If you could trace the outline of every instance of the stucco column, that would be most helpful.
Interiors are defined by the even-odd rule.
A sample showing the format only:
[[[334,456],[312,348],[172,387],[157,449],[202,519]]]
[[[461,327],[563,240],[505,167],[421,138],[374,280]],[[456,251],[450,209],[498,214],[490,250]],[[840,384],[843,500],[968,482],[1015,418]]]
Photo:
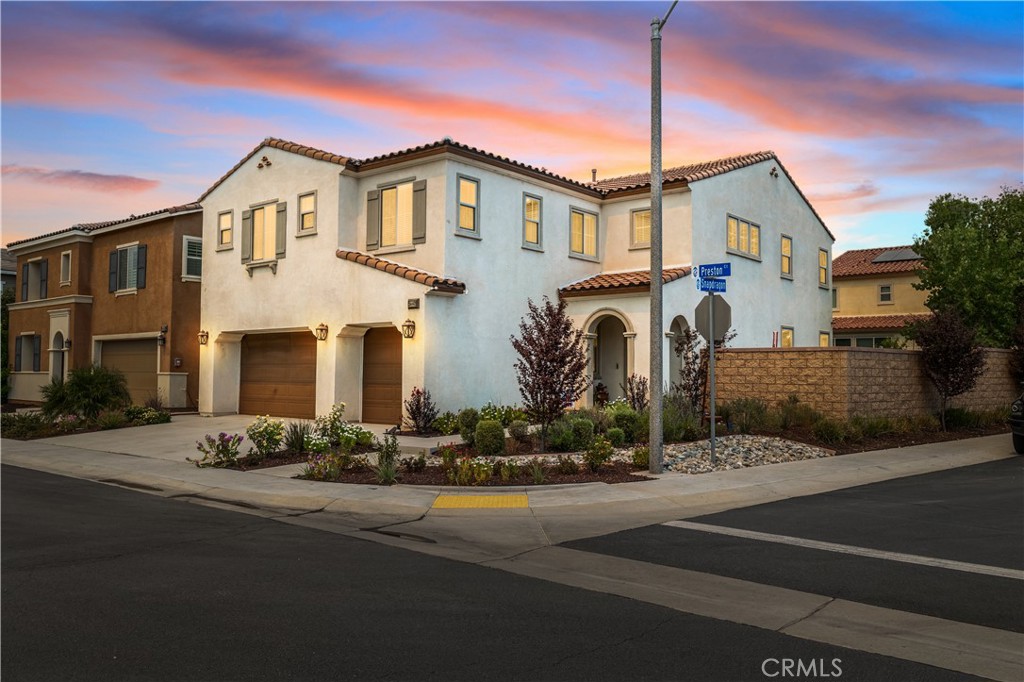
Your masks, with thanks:
[[[638,333],[634,332],[624,332],[623,335],[626,351],[626,379],[628,380],[629,376],[635,373],[635,339]]]
[[[583,336],[586,341],[587,347],[587,371],[588,387],[583,399],[585,406],[594,406],[593,379],[595,373],[594,356],[594,347],[597,337],[597,333],[585,333]]]

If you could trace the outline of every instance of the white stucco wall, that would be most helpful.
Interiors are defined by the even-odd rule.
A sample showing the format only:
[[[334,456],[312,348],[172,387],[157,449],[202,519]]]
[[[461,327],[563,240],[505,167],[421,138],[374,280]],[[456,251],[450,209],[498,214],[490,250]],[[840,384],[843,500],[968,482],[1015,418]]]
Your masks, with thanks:
[[[650,247],[630,247],[631,225],[631,213],[636,209],[650,209],[650,194],[605,202],[602,208],[602,221],[606,226],[606,242],[607,246],[603,270],[610,271],[650,269]],[[665,266],[690,265],[692,256],[691,196],[689,190],[670,190],[663,195],[663,262]]]

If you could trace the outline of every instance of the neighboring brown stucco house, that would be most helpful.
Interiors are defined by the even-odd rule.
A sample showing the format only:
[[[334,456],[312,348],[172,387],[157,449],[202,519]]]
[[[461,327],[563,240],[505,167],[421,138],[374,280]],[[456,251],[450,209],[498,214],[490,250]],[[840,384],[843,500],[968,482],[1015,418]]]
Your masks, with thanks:
[[[65,378],[69,370],[94,363],[121,370],[126,376],[134,403],[140,404],[157,397],[166,407],[196,407],[198,392],[198,341],[202,263],[202,207],[193,203],[103,223],[79,224],[60,231],[9,244],[10,251],[17,259],[16,302],[10,306],[9,356],[12,367],[10,401],[39,402],[42,388],[54,378]]]
[[[832,321],[834,346],[878,347],[888,339],[902,338],[902,332],[906,325],[931,314],[925,303],[927,292],[915,289],[913,285],[921,282],[918,273],[924,263],[910,245],[846,251],[832,262],[833,295],[833,317]]]

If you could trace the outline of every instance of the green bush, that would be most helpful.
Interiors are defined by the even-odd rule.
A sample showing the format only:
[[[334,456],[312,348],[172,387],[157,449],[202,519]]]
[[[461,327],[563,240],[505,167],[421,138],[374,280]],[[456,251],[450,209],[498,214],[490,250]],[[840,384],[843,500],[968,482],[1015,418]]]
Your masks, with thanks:
[[[633,465],[638,468],[647,469],[649,468],[650,449],[648,446],[638,446],[633,449],[631,457]]]
[[[797,396],[791,394],[786,401],[782,401],[779,405],[779,409],[781,417],[781,425],[784,430],[793,427],[806,427],[811,426],[817,421],[821,419],[823,415],[816,411],[808,404],[800,402]]]
[[[264,416],[258,416],[256,420],[247,427],[246,434],[253,446],[249,455],[251,459],[261,460],[278,450],[284,438],[285,432],[285,426],[283,421]]]
[[[538,485],[543,484],[546,478],[544,465],[539,458],[533,458],[530,462],[529,467],[530,473],[534,484]]]
[[[576,450],[576,441],[572,426],[567,419],[558,419],[551,424],[548,429],[547,440],[547,444],[549,448],[557,452],[568,452]]]
[[[850,426],[856,428],[863,437],[870,438],[876,438],[896,433],[896,428],[893,420],[883,416],[854,416],[850,421]]]
[[[4,438],[23,439],[49,436],[53,429],[49,420],[41,412],[22,412],[20,413],[3,413],[0,417],[0,431]]]
[[[203,454],[202,458],[196,459],[186,458],[186,460],[193,463],[200,468],[221,468],[236,465],[239,452],[239,447],[244,437],[238,434],[231,435],[221,432],[217,437],[207,434],[204,441],[197,441],[197,450]]]
[[[611,416],[614,427],[622,430],[624,434],[626,441],[631,443],[638,441],[638,433],[640,426],[640,414],[627,405],[624,409],[617,409]]]
[[[315,433],[327,439],[331,445],[337,445],[341,444],[344,429],[347,424],[344,418],[346,406],[345,402],[340,402],[333,405],[329,413],[325,415],[318,416],[314,421],[312,429]]]
[[[505,449],[505,439],[504,428],[499,420],[483,419],[478,422],[475,433],[474,439],[475,447],[481,455],[488,456],[494,456],[502,454]]]
[[[131,424],[122,411],[112,411],[101,412],[95,421],[96,425],[102,430],[108,430],[122,428]]]
[[[384,436],[383,441],[377,441],[374,446],[377,451],[377,464],[371,467],[377,478],[378,483],[385,485],[392,485],[397,481],[398,473],[398,457],[400,450],[396,436],[388,434]]]
[[[585,452],[585,459],[591,471],[595,472],[599,470],[601,466],[611,458],[613,454],[613,448],[611,443],[603,436],[598,435],[594,437]]]
[[[837,445],[842,443],[846,437],[846,430],[841,422],[826,417],[821,419],[814,423],[812,430],[815,437],[820,441],[829,445]]]
[[[568,475],[578,474],[579,470],[579,465],[574,458],[570,456],[560,455],[557,461],[557,469],[560,473]]]
[[[955,431],[976,430],[982,429],[984,425],[982,416],[980,413],[965,409],[956,407],[946,408],[945,417],[946,429]]]
[[[308,437],[312,435],[312,430],[313,426],[309,421],[303,420],[297,421],[289,422],[285,430],[283,442],[286,450],[295,453],[302,453],[306,451],[306,441]]]
[[[403,458],[400,461],[401,466],[409,472],[420,472],[425,470],[426,466],[426,456],[422,453],[415,457],[411,456]]]
[[[767,420],[768,407],[764,401],[752,398],[741,398],[730,402],[728,406],[733,425],[741,434],[749,434],[758,429],[762,428]]]
[[[44,416],[52,420],[59,416],[75,414],[76,410],[72,403],[66,382],[61,378],[52,378],[50,383],[41,387],[41,396],[43,400],[41,409]]]
[[[480,420],[480,413],[474,408],[465,408],[458,414],[458,431],[461,437],[466,444],[472,447],[474,443],[477,424]]]
[[[70,370],[67,381],[57,387],[58,382],[52,382],[46,389],[52,390],[49,400],[45,400],[42,408],[44,413],[51,416],[62,414],[76,414],[91,421],[96,419],[102,411],[120,410],[130,405],[131,401],[125,377],[120,371],[95,365]]]
[[[649,442],[650,428],[650,413],[648,408],[638,413],[638,419],[635,434],[633,441],[635,443],[645,444]]]
[[[495,405],[490,401],[480,409],[480,419],[493,420],[499,421],[503,427],[508,427],[512,421],[519,420],[527,420],[527,415],[522,409],[515,406]]]
[[[522,420],[514,420],[509,425],[509,433],[510,437],[520,444],[526,444],[530,441],[529,426],[528,421]]]
[[[573,449],[578,450],[588,448],[594,437],[595,433],[594,423],[588,419],[584,418],[574,418],[570,420],[574,438]]]
[[[459,427],[458,415],[450,411],[446,411],[436,418],[432,423],[431,428],[441,434],[447,436],[451,435],[457,432]]]
[[[602,434],[606,433],[607,429],[614,426],[612,415],[607,410],[607,408],[591,408],[575,409],[570,415],[570,419],[580,418],[589,420],[594,426],[594,434]]]
[[[663,418],[662,422],[663,440],[667,443],[696,440],[702,437],[699,419],[692,409],[677,402],[666,403],[663,409]]]
[[[621,447],[626,443],[626,438],[623,429],[616,427],[608,429],[606,436],[613,447]]]
[[[123,410],[125,417],[134,425],[146,425],[168,423],[172,420],[170,413],[163,409],[146,406],[140,406],[132,405]]]

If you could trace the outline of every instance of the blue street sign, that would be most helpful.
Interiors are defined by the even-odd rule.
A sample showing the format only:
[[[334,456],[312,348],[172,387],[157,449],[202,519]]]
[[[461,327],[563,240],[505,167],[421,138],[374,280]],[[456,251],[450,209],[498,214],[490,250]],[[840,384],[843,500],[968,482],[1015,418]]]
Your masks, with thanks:
[[[706,278],[699,278],[696,280],[697,284],[697,290],[706,292],[725,293],[726,291],[726,280],[722,279]]]
[[[707,278],[714,278],[727,277],[731,275],[731,263],[726,262],[724,263],[706,264],[697,266],[693,271],[693,276],[700,279]]]

